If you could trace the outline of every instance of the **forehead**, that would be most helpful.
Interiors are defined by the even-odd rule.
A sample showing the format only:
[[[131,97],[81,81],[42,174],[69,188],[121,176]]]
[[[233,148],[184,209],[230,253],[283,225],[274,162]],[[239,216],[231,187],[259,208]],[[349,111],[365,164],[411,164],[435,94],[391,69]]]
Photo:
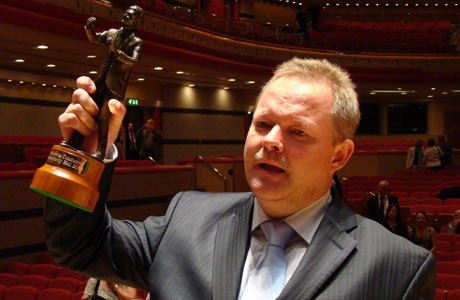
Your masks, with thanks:
[[[262,93],[256,108],[256,113],[267,113],[267,109],[272,106],[276,107],[277,112],[281,113],[288,113],[298,111],[302,111],[313,114],[322,111],[329,111],[332,105],[333,97],[332,92],[328,84],[324,81],[306,80],[290,77],[282,77],[269,84]]]

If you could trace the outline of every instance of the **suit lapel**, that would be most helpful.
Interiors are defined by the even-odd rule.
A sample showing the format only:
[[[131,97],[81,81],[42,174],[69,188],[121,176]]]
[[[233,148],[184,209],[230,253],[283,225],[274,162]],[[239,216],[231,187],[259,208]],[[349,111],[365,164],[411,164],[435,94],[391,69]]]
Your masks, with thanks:
[[[326,282],[343,263],[356,247],[357,241],[352,238],[347,232],[356,227],[356,219],[352,212],[345,206],[341,200],[335,197],[324,216],[313,239],[293,276],[277,299],[301,299],[303,300],[312,299]]]
[[[226,299],[237,299],[243,270],[246,257],[249,246],[250,238],[250,232],[254,199],[253,193],[251,197],[238,209],[231,215],[223,217],[218,225],[214,255],[213,276],[213,299],[223,300]]]

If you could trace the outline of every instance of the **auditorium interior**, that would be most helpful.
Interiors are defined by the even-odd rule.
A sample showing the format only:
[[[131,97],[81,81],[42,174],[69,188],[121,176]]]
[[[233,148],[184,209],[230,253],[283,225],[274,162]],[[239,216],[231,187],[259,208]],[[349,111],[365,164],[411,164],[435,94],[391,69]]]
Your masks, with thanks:
[[[86,278],[55,265],[47,254],[42,213],[45,197],[28,189],[35,170],[45,163],[52,146],[62,140],[57,119],[71,100],[78,76],[95,77],[105,53],[104,47],[88,41],[84,28],[88,17],[96,17],[95,30],[101,31],[120,27],[120,21],[127,7],[136,3],[144,9],[144,18],[136,32],[143,40],[143,54],[130,77],[124,102],[127,110],[120,136],[125,136],[129,121],[138,129],[150,118],[155,118],[155,128],[163,133],[163,156],[160,165],[148,160],[125,160],[125,138],[116,143],[120,151],[107,204],[114,217],[141,221],[150,215],[162,215],[173,195],[184,190],[197,190],[213,192],[241,192],[250,191],[244,175],[243,152],[245,137],[251,123],[256,98],[277,65],[293,57],[326,59],[347,69],[357,87],[362,117],[355,138],[355,152],[346,166],[337,173],[343,189],[343,199],[355,213],[365,214],[367,200],[377,189],[379,180],[389,180],[391,191],[398,195],[404,220],[410,225],[414,223],[414,214],[420,210],[426,210],[432,226],[439,232],[436,258],[446,266],[439,268],[437,299],[458,299],[451,290],[460,289],[460,235],[441,233],[441,229],[452,220],[453,211],[460,208],[460,198],[447,203],[436,197],[442,189],[460,186],[460,0],[139,0],[1,0],[0,5],[0,229],[0,300],[8,288],[20,285],[21,280],[36,288],[35,297],[46,288],[58,285],[57,278],[72,278],[73,282],[64,284],[66,299],[80,299]],[[407,151],[420,139],[426,141],[444,134],[452,147],[452,164],[439,171],[406,169]],[[296,13],[306,5],[310,18],[308,38],[296,30]],[[28,274],[47,277],[46,283],[23,280]],[[139,290],[139,298],[145,297],[145,292]]]

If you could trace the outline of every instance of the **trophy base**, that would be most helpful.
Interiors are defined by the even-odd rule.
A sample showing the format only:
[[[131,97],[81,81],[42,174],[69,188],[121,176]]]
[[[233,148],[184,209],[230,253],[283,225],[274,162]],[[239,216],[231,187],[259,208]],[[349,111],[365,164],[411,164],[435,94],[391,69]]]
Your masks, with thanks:
[[[35,172],[30,188],[33,190],[46,196],[82,210],[89,212],[93,211],[99,197],[98,184],[104,168],[104,163],[82,152],[78,151],[59,145],[54,145],[45,164]]]

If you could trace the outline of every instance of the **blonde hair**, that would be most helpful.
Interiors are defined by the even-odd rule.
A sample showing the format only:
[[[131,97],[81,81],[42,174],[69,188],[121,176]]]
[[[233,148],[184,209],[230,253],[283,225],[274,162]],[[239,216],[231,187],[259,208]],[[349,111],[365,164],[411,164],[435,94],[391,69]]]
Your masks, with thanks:
[[[359,103],[358,102],[354,84],[351,80],[349,74],[342,68],[324,59],[304,59],[294,58],[279,65],[274,73],[273,77],[264,85],[256,103],[258,103],[261,96],[270,84],[282,77],[292,77],[307,81],[307,80],[324,81],[329,85],[334,97],[331,112],[336,134],[334,138],[334,143],[340,140],[352,139],[354,135],[360,119]]]

